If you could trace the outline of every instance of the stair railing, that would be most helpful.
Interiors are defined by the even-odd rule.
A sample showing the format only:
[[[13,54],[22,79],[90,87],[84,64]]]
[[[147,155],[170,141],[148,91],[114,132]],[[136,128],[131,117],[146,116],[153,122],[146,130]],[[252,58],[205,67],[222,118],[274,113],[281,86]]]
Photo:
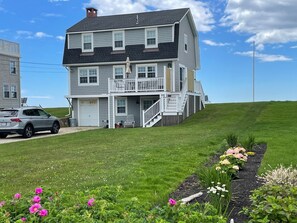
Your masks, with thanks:
[[[146,127],[147,124],[157,116],[161,113],[161,99],[160,99],[156,102],[146,110],[143,110],[143,117],[142,115],[143,121],[142,119],[143,123],[143,127]]]

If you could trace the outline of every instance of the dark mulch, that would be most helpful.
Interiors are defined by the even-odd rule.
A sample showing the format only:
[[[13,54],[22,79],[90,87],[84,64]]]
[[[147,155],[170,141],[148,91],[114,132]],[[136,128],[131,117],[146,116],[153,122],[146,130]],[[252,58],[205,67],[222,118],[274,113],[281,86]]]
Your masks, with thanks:
[[[239,212],[241,211],[243,207],[248,207],[251,203],[249,198],[251,191],[261,186],[261,182],[258,181],[257,177],[257,172],[262,160],[267,147],[266,148],[266,144],[262,144],[255,147],[256,156],[249,156],[248,160],[243,169],[238,172],[238,179],[232,180],[231,184],[232,192],[232,197],[231,201],[229,205],[229,219],[234,219],[234,223],[240,223],[244,222],[248,220],[247,216],[246,216]],[[200,203],[207,202],[206,192],[199,183],[199,178],[195,175],[191,175],[179,186],[177,190],[170,195],[172,197],[176,199],[181,199],[199,192],[202,191],[203,195],[191,202],[198,202]],[[216,154],[210,162],[218,159],[218,156]]]

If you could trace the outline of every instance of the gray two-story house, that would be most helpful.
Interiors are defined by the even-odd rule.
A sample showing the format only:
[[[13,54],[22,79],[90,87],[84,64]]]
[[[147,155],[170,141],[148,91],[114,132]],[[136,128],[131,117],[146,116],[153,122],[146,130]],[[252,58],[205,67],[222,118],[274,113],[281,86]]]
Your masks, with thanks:
[[[0,96],[0,108],[15,107],[20,107],[20,51],[18,43],[8,41],[0,39],[0,83],[1,87]]]
[[[200,66],[200,60],[198,40],[198,33],[189,8],[169,10],[107,16],[97,15],[97,10],[93,8],[86,8],[86,18],[66,30],[66,35],[63,64],[69,70],[69,95],[66,96],[72,107],[72,117],[77,120],[79,126],[104,126],[108,123],[109,128],[113,128],[127,119],[133,117],[136,126],[146,127],[177,124],[187,117],[200,110],[205,106],[203,89],[200,82],[196,80],[196,71]]]

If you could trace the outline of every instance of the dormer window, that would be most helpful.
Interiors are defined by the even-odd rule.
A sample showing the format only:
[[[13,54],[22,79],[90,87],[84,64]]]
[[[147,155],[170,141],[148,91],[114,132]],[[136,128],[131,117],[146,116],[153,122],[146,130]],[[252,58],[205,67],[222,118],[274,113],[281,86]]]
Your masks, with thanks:
[[[145,47],[148,48],[156,48],[158,47],[157,34],[157,28],[153,28],[151,29],[146,29],[145,32]]]
[[[113,34],[113,50],[123,50],[125,49],[124,42],[124,31],[114,31]]]
[[[92,52],[93,50],[93,36],[90,32],[90,34],[83,34],[82,37],[82,52]]]

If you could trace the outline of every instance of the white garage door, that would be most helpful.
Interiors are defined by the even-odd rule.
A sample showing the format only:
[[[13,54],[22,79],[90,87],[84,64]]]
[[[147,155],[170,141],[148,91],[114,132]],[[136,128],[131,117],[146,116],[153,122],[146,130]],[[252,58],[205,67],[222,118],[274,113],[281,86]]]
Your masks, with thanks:
[[[84,99],[80,99],[79,102],[79,125],[82,126],[98,126],[99,114],[98,110],[98,106],[97,99],[87,99],[89,100]]]

